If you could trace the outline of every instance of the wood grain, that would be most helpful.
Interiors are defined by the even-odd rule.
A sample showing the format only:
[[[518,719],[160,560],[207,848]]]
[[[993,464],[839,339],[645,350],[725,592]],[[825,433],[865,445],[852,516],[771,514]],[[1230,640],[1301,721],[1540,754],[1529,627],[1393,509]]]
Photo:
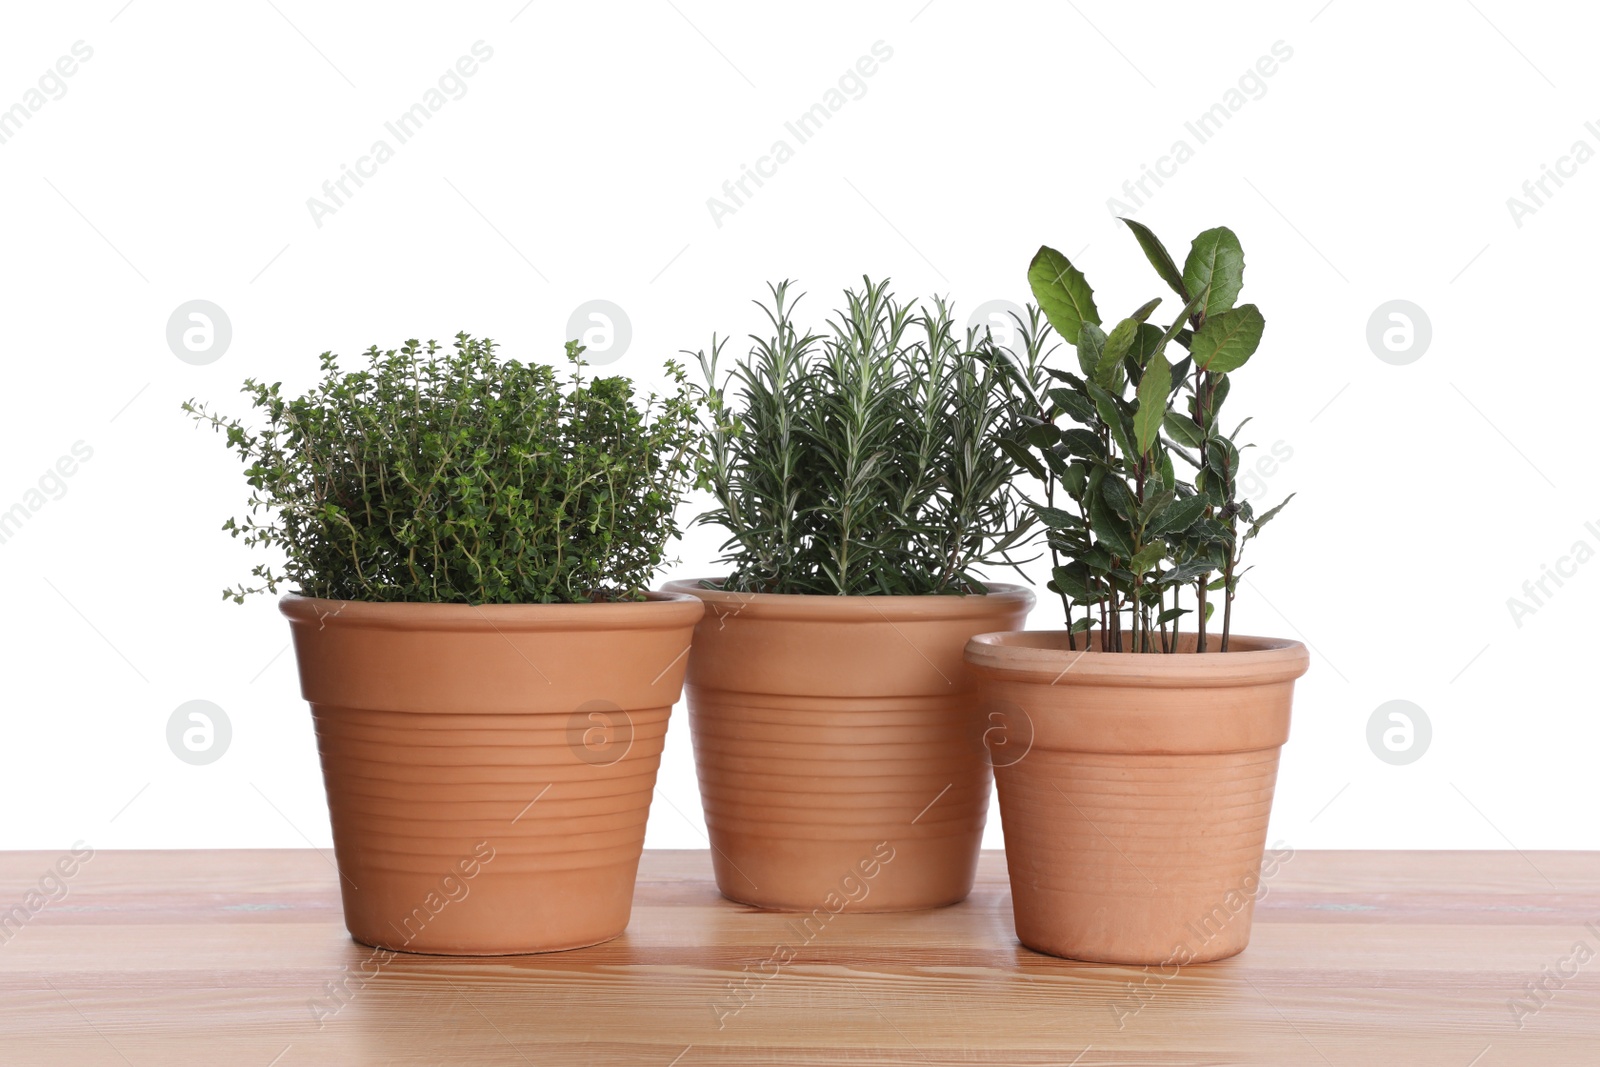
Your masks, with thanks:
[[[1449,1067],[1600,1065],[1600,853],[1298,852],[1268,882],[1251,947],[1239,958],[1177,971],[1076,964],[1031,953],[1015,942],[1002,854],[985,853],[973,898],[955,907],[911,915],[838,915],[807,939],[791,917],[729,903],[716,895],[706,852],[646,852],[629,932],[605,946],[554,955],[491,959],[383,957],[350,941],[342,926],[335,871],[314,851],[99,852],[66,882],[68,893],[18,925],[0,928],[0,1063],[7,1065],[205,1065],[295,1067],[310,1064],[636,1064],[658,1067],[716,1064],[1445,1065]],[[0,913],[26,900],[59,858],[55,853],[0,853]],[[1568,972],[1536,1012],[1517,1020],[1510,1004],[1547,968]],[[787,965],[765,964],[783,944],[796,950]],[[345,994],[330,1002],[329,983],[344,982]],[[1572,960],[1582,942],[1596,958]]]

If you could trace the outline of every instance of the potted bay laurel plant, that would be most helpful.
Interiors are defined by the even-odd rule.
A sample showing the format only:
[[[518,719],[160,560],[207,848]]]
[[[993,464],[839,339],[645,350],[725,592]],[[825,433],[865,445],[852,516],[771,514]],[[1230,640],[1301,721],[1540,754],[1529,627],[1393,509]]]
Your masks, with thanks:
[[[726,531],[723,577],[671,582],[666,588],[706,602],[690,657],[686,692],[698,774],[718,886],[731,899],[774,909],[888,911],[928,908],[960,901],[971,891],[992,776],[973,728],[976,698],[961,653],[973,634],[1021,627],[1035,598],[1025,587],[988,583],[981,574],[1026,538],[1031,516],[1013,485],[1014,461],[999,448],[1013,382],[989,340],[958,330],[945,303],[900,303],[885,282],[864,281],[819,333],[801,327],[788,282],[771,287],[770,333],[724,371],[721,340],[699,354],[707,396],[701,477],[716,505],[699,519]]]
[[[451,348],[409,341],[397,350],[369,349],[359,370],[345,371],[331,352],[321,356],[321,381],[299,398],[284,396],[279,384],[246,381],[253,420],[226,418],[191,400],[184,408],[221,433],[246,467],[249,511],[223,528],[276,557],[226,597],[290,589],[279,603],[290,624],[304,696],[310,704],[323,768],[347,926],[356,941],[386,949],[449,954],[505,954],[573,948],[613,938],[625,928],[669,711],[681,693],[683,656],[703,606],[690,596],[645,592],[664,556],[680,497],[693,479],[697,402],[676,364],[666,394],[639,398],[627,378],[584,378],[580,345],[567,344],[570,375],[544,364],[501,359],[492,341],[460,334]]]
[[[1242,423],[1228,431],[1221,417],[1234,375],[1257,352],[1265,321],[1254,304],[1238,304],[1245,264],[1238,238],[1223,227],[1196,236],[1181,270],[1150,229],[1127,222],[1159,277],[1176,293],[1175,309],[1162,317],[1158,298],[1105,328],[1089,282],[1059,251],[1042,247],[1029,266],[1029,283],[1048,326],[1031,310],[1016,353],[1015,432],[1005,447],[1043,487],[1035,505],[1054,564],[1049,589],[1059,597],[1065,629],[982,634],[967,644],[966,661],[980,680],[993,742],[1004,742],[1013,758],[995,761],[1017,933],[1024,945],[1049,954],[1099,962],[1172,966],[1231,956],[1248,941],[1281,745],[1287,740],[1294,681],[1308,669],[1307,651],[1299,642],[1234,634],[1232,610],[1248,545],[1284,505],[1261,511],[1238,494]],[[1076,351],[1071,369],[1045,365],[1050,330]]]

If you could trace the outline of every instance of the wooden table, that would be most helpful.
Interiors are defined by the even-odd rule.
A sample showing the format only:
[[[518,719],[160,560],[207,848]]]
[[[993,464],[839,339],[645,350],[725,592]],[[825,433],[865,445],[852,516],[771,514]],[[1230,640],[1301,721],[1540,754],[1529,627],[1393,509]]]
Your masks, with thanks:
[[[1474,1067],[1600,1065],[1600,853],[1298,852],[1278,870],[1258,911],[1253,945],[1239,958],[1176,972],[1069,963],[1023,950],[1014,937],[1002,854],[986,853],[972,899],[938,912],[890,916],[840,914],[776,976],[764,964],[778,944],[795,942],[787,917],[732,904],[716,895],[705,852],[647,852],[628,933],[605,946],[555,955],[483,959],[398,957],[380,966],[344,933],[331,862],[315,851],[99,852],[58,889],[40,880],[61,857],[41,852],[0,854],[0,911],[21,904],[25,921],[0,926],[0,1064],[298,1067],[309,1064],[636,1064],[659,1067],[717,1064],[1299,1064]],[[1530,999],[1527,984],[1542,980],[1549,991]]]

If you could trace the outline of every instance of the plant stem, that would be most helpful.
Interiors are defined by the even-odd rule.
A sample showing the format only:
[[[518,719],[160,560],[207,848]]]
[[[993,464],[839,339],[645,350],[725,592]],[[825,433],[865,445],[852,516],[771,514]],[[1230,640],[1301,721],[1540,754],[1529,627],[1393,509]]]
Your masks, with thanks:
[[[1196,367],[1196,400],[1201,431],[1200,462],[1202,471],[1206,470],[1210,439],[1210,412],[1214,391],[1212,376]],[[1196,653],[1207,652],[1207,575],[1199,579],[1197,589],[1198,605],[1197,610],[1198,626]],[[1209,505],[1206,512],[1208,516],[1214,513]]]
[[[1169,624],[1163,620],[1160,624],[1161,634],[1161,650],[1165,653],[1171,653],[1171,645],[1168,632]],[[1160,610],[1158,617],[1165,614],[1166,608],[1165,592],[1160,592],[1158,602]],[[1174,589],[1174,601],[1178,593]]]
[[[1075,635],[1072,631],[1072,610],[1070,598],[1065,591],[1060,591],[1059,595],[1062,603],[1068,631],[1067,635],[1068,651],[1076,650]],[[1046,502],[1048,506],[1054,506],[1057,481],[1056,475],[1052,471],[1046,479]],[[1061,566],[1059,549],[1052,542],[1049,546],[1053,570]]]
[[[1224,573],[1224,616],[1220,652],[1228,652],[1231,626],[1231,613],[1234,596],[1233,586],[1234,556],[1230,550]]]

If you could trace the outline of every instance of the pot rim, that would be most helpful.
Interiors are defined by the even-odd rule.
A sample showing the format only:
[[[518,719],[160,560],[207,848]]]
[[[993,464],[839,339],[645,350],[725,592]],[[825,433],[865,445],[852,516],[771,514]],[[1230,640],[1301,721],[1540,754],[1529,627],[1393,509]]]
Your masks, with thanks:
[[[970,639],[963,654],[969,669],[981,676],[1012,682],[1144,688],[1198,688],[1251,686],[1293,681],[1306,673],[1310,656],[1304,643],[1289,639],[1231,634],[1229,653],[1132,654],[1066,649],[1067,630],[1026,630],[979,634]]]
[[[663,592],[694,597],[704,602],[708,612],[731,605],[740,616],[772,619],[827,621],[833,620],[882,621],[886,618],[923,620],[977,618],[1031,609],[1036,601],[1034,592],[1026,586],[1002,583],[986,583],[987,594],[855,595],[750,593],[704,588],[701,582],[722,580],[712,577],[669,580],[660,587]]]
[[[280,611],[294,625],[336,626],[397,631],[483,632],[613,631],[670,629],[695,623],[704,609],[693,596],[665,591],[647,591],[645,601],[541,604],[489,604],[481,605],[403,601],[379,602],[308,597],[289,592],[278,601]]]

